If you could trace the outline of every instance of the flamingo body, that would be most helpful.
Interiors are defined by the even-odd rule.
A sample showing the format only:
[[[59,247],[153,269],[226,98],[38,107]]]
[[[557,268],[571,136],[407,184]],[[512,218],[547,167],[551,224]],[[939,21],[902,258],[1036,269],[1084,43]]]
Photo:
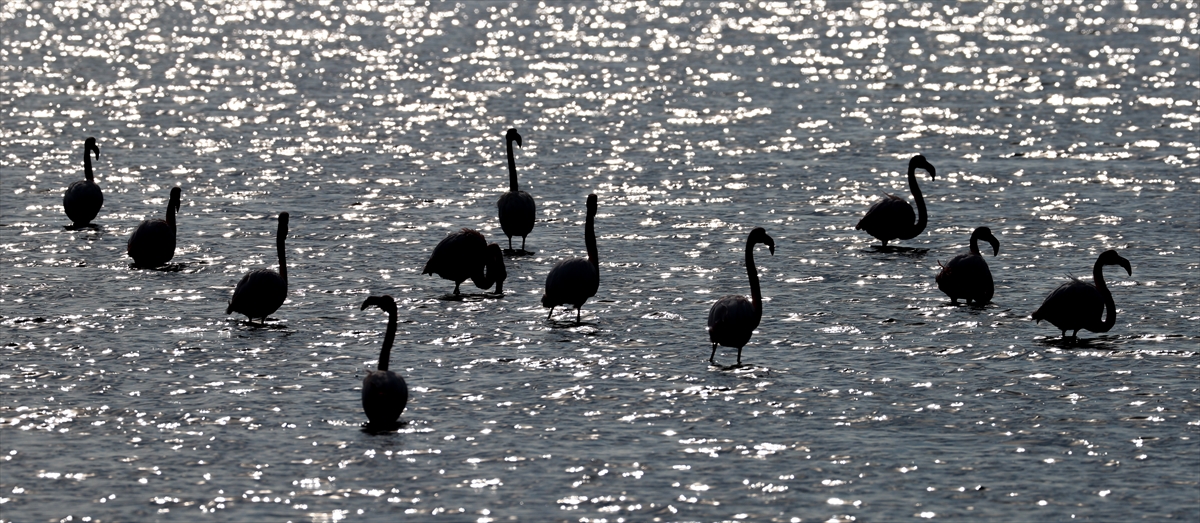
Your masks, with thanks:
[[[236,285],[233,295],[226,310],[226,314],[241,313],[251,320],[259,318],[265,321],[268,316],[278,310],[285,301],[288,288],[286,258],[284,245],[288,230],[289,214],[284,212],[279,215],[276,243],[279,266],[279,271],[261,268],[247,272]]]
[[[454,294],[460,294],[459,285],[470,278],[476,286],[482,289],[488,289],[495,282],[497,293],[502,293],[503,283],[507,275],[499,245],[494,243],[488,244],[485,237],[477,231],[465,227],[449,234],[436,245],[421,274],[436,275],[455,282]]]
[[[897,239],[911,239],[920,234],[926,227],[928,218],[924,200],[915,176],[917,167],[926,170],[934,180],[936,176],[936,169],[921,155],[916,155],[910,160],[908,170],[908,184],[917,205],[916,223],[914,223],[914,211],[910,204],[894,194],[886,194],[871,206],[855,228],[866,232],[881,241],[886,248],[888,242]]]
[[[134,261],[136,265],[147,268],[161,266],[172,259],[175,251],[177,234],[176,214],[180,206],[181,189],[176,187],[172,189],[165,219],[157,219],[145,220],[135,228],[127,243],[127,253]]]
[[[91,156],[92,152],[98,160],[99,151],[95,138],[90,137],[85,141],[84,150],[84,159],[85,179],[74,182],[68,186],[63,198],[63,204],[65,212],[75,227],[87,225],[97,216],[103,204],[103,193],[94,180]]]
[[[599,285],[599,269],[598,252],[594,227],[594,221],[598,206],[598,198],[592,193],[587,199],[587,216],[585,224],[585,243],[589,258],[571,258],[560,261],[551,270],[547,276],[544,295],[541,300],[542,306],[550,308],[547,319],[552,315],[555,307],[562,305],[573,305],[577,310],[577,323],[581,318],[581,309],[587,300],[597,293]]]

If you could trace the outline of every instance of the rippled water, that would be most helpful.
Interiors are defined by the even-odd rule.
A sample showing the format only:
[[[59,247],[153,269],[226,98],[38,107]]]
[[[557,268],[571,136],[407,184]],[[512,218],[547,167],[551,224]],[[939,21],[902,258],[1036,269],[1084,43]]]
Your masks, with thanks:
[[[0,519],[7,521],[252,520],[341,521],[439,515],[453,520],[710,521],[1179,519],[1200,518],[1200,416],[1196,351],[1200,144],[1198,12],[1196,2],[855,3],[709,2],[570,4],[191,2],[10,2],[0,3],[0,247],[3,362],[0,385]],[[494,201],[507,186],[502,135],[511,126],[524,134],[516,161],[540,211],[526,257],[509,258],[505,299],[447,299],[453,283],[418,274],[432,247],[449,231],[467,225],[501,241]],[[1115,329],[1070,345],[1028,315],[1069,273],[1086,278],[1098,253],[1113,247],[1133,263],[1133,276],[1107,271],[1119,311]],[[765,226],[778,248],[756,252],[766,300],[764,318],[739,368],[709,367],[705,317],[716,296],[749,292],[741,256],[746,234]],[[369,293],[396,296],[402,321],[393,362],[413,390],[402,431],[383,435],[364,433],[358,386],[377,358],[386,315],[357,307]],[[917,151],[939,168],[937,181],[919,176],[930,208],[930,226],[900,252],[882,252],[853,224],[883,190],[909,197],[902,170]],[[583,253],[583,199],[598,194],[601,289],[577,326],[567,313],[548,323],[538,300],[546,273],[558,259]],[[275,214],[291,213],[289,300],[264,328],[220,314],[242,272],[274,263]],[[986,308],[952,307],[932,279],[980,224],[997,233],[996,297]],[[164,213],[170,188],[183,187],[179,248],[169,271],[132,270],[123,245],[139,220]],[[95,229],[69,230],[60,203],[65,186],[82,177],[82,142],[90,135],[101,144],[96,176],[106,198]],[[717,362],[732,364],[736,350],[721,349]]]

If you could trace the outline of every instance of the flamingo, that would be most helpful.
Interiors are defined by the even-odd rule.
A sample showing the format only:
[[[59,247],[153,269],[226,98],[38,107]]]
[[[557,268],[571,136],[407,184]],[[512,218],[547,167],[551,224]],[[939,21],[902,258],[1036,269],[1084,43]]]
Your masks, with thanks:
[[[1116,319],[1115,302],[1104,280],[1103,273],[1103,265],[1118,265],[1124,268],[1130,277],[1132,274],[1131,263],[1113,250],[1107,250],[1100,254],[1093,267],[1093,283],[1087,283],[1074,278],[1058,287],[1047,296],[1038,310],[1031,315],[1035,321],[1046,320],[1061,330],[1064,339],[1068,329],[1073,331],[1072,337],[1077,338],[1080,328],[1099,333],[1107,332],[1115,325]]]
[[[551,308],[546,320],[551,317],[556,306],[569,304],[574,305],[577,310],[577,323],[581,322],[581,308],[588,298],[595,296],[599,285],[599,264],[594,225],[598,204],[597,196],[591,193],[586,200],[587,212],[585,226],[585,241],[588,258],[573,258],[562,260],[552,268],[546,279],[545,292],[541,300],[542,306]]]
[[[521,251],[525,252],[525,238],[534,228],[536,206],[532,196],[526,192],[519,190],[517,173],[513,150],[513,143],[522,146],[522,138],[515,129],[509,129],[505,136],[510,184],[510,190],[501,195],[497,202],[500,224],[509,241],[509,251],[512,251],[512,236],[519,236],[523,239]]]
[[[709,312],[708,321],[709,334],[712,347],[710,362],[715,365],[715,353],[718,345],[738,348],[737,364],[741,366],[741,357],[742,349],[760,323],[763,308],[761,290],[752,252],[756,244],[766,244],[772,256],[775,248],[773,240],[761,226],[750,231],[745,250],[745,259],[751,291],[751,299],[741,295],[730,295],[722,297],[715,302]]]
[[[388,313],[388,324],[376,370],[364,377],[362,388],[362,405],[371,426],[387,426],[394,425],[406,406],[408,398],[408,390],[405,380],[394,372],[388,370],[391,351],[397,330],[397,307],[393,298],[389,295],[370,296],[361,305],[361,311],[373,305]]]
[[[855,227],[879,239],[884,247],[893,239],[911,239],[920,234],[926,226],[928,218],[925,203],[917,183],[915,174],[917,167],[926,170],[932,179],[936,179],[936,169],[921,155],[916,155],[910,160],[908,168],[908,184],[917,206],[917,221],[913,225],[913,210],[910,204],[896,195],[887,193],[873,204]]]
[[[936,278],[938,288],[950,297],[953,304],[957,304],[958,298],[963,298],[968,304],[973,301],[979,306],[989,302],[994,292],[993,281],[989,267],[980,252],[978,245],[979,240],[986,240],[993,247],[993,256],[998,254],[999,242],[993,235],[988,227],[978,227],[972,233],[969,244],[970,253],[956,256],[943,266]]]
[[[145,220],[135,228],[127,243],[127,253],[139,267],[151,268],[165,264],[173,258],[176,244],[176,214],[180,207],[181,188],[175,186],[171,191],[165,219],[155,219]]]
[[[94,180],[92,161],[90,153],[94,153],[96,159],[99,159],[99,150],[94,137],[88,137],[84,145],[84,171],[85,179],[73,182],[67,189],[63,198],[63,206],[68,217],[72,222],[72,227],[80,227],[88,225],[97,215],[103,204],[103,193]]]
[[[507,274],[500,245],[494,243],[488,244],[484,235],[467,227],[449,234],[436,245],[421,274],[436,274],[441,277],[455,282],[454,295],[460,294],[459,286],[464,280],[471,279],[478,288],[483,289],[496,285],[495,294],[503,294],[502,286]]]
[[[279,272],[264,268],[257,269],[247,272],[238,283],[225,313],[230,314],[235,312],[243,314],[251,321],[255,318],[261,318],[264,323],[268,316],[278,310],[285,300],[287,292],[287,274],[285,250],[285,239],[288,233],[289,213],[283,212],[279,214],[276,242]]]

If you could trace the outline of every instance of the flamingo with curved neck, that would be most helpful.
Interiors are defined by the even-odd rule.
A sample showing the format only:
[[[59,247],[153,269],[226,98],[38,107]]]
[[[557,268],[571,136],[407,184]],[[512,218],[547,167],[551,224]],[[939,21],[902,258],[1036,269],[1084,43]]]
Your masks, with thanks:
[[[882,246],[886,247],[889,241],[896,239],[907,240],[918,236],[926,227],[928,220],[927,210],[923,196],[916,179],[916,169],[923,169],[929,173],[931,179],[936,179],[936,169],[921,155],[915,155],[909,162],[907,174],[909,188],[917,205],[916,223],[913,222],[914,216],[912,205],[894,194],[886,194],[871,206],[855,228],[859,230],[864,230],[882,242]]]
[[[988,303],[994,294],[994,285],[990,269],[981,254],[978,243],[981,239],[990,243],[993,249],[993,256],[998,255],[999,243],[988,227],[978,227],[972,233],[969,243],[969,253],[956,256],[943,266],[936,278],[937,287],[951,298],[952,304],[956,304],[959,298],[965,299],[969,305],[972,301],[980,305]]]
[[[449,234],[436,245],[423,269],[422,274],[436,274],[441,277],[455,282],[454,295],[460,295],[460,284],[469,278],[477,287],[485,290],[496,284],[495,294],[503,294],[503,284],[507,276],[502,250],[498,244],[494,243],[489,244],[481,233],[468,227]]]
[[[1049,294],[1037,311],[1032,314],[1032,318],[1039,323],[1044,319],[1061,330],[1064,339],[1068,330],[1073,331],[1072,337],[1077,338],[1079,330],[1084,329],[1098,333],[1109,332],[1116,324],[1116,309],[1114,299],[1106,284],[1103,274],[1103,267],[1107,265],[1117,265],[1125,269],[1128,275],[1132,275],[1131,263],[1113,250],[1105,250],[1097,259],[1093,268],[1093,283],[1083,282],[1074,278],[1060,286]]]
[[[402,377],[389,369],[390,356],[397,330],[397,305],[390,295],[368,297],[362,304],[360,310],[364,310],[371,306],[375,306],[388,313],[388,323],[376,370],[364,377],[362,388],[362,405],[370,425],[383,428],[395,424],[407,404],[409,394],[406,383]]]
[[[730,295],[719,298],[713,305],[709,312],[708,321],[709,334],[712,345],[712,351],[709,362],[715,364],[715,355],[718,345],[738,348],[737,364],[741,366],[741,355],[743,347],[747,344],[761,320],[763,309],[762,297],[759,280],[753,254],[754,247],[758,244],[766,244],[772,256],[775,249],[775,243],[762,227],[756,227],[748,236],[745,251],[745,263],[751,291],[750,300],[741,295]]]
[[[502,229],[509,241],[509,252],[513,251],[512,246],[512,236],[518,236],[522,237],[521,252],[525,252],[525,240],[534,227],[536,211],[536,207],[533,197],[526,192],[519,189],[517,172],[513,148],[513,144],[522,145],[522,136],[514,129],[508,129],[505,138],[510,186],[509,190],[500,196],[497,202],[499,219]]]

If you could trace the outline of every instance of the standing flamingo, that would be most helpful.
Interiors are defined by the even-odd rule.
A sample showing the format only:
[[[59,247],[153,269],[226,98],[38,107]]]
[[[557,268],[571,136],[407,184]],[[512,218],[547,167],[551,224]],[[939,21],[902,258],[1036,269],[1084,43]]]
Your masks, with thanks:
[[[264,324],[267,317],[279,309],[286,299],[287,289],[287,273],[285,247],[285,239],[288,233],[289,213],[283,212],[279,214],[276,242],[279,272],[264,268],[256,269],[245,274],[238,283],[225,313],[230,314],[235,312],[243,314],[251,321],[255,318],[261,318]]]
[[[756,244],[766,244],[773,256],[775,246],[773,240],[761,226],[750,231],[745,250],[745,260],[751,291],[751,299],[741,295],[730,295],[722,297],[716,301],[710,310],[708,318],[708,326],[712,350],[709,362],[715,364],[715,353],[718,345],[738,348],[737,364],[741,365],[742,348],[747,344],[761,320],[763,307],[759,281],[753,255],[753,250]]]
[[[405,407],[408,399],[408,390],[405,380],[400,376],[389,370],[390,353],[393,345],[397,329],[397,305],[390,295],[368,297],[361,305],[361,311],[373,305],[388,313],[387,329],[376,370],[364,377],[362,388],[362,405],[371,426],[381,427],[389,427],[395,424]]]
[[[145,220],[135,228],[127,243],[127,253],[134,261],[137,266],[147,268],[157,267],[166,263],[172,259],[175,251],[177,231],[176,222],[176,214],[180,207],[181,189],[175,186],[171,191],[165,219],[155,219]]]
[[[94,177],[91,157],[89,153],[93,153],[98,161],[99,150],[94,137],[88,137],[84,145],[84,171],[85,179],[73,182],[67,189],[63,198],[63,206],[68,217],[72,222],[72,226],[77,228],[88,225],[97,215],[103,204],[103,193],[94,181]]]
[[[543,307],[551,307],[547,320],[551,317],[556,306],[569,304],[574,305],[577,310],[577,324],[581,318],[581,308],[588,298],[595,296],[599,285],[599,264],[594,225],[594,221],[598,206],[597,196],[591,193],[586,200],[587,212],[585,226],[585,242],[588,255],[587,259],[577,257],[563,260],[554,266],[548,274],[545,285],[545,292],[541,300]]]
[[[459,285],[470,278],[479,289],[486,289],[496,284],[495,294],[503,294],[502,286],[507,274],[501,249],[497,243],[489,244],[481,233],[466,227],[449,234],[436,245],[421,274],[436,274],[441,277],[455,282],[454,295],[460,294]]]
[[[998,254],[999,242],[993,235],[988,227],[978,227],[972,233],[969,243],[970,253],[956,256],[943,266],[936,278],[938,288],[952,299],[952,304],[957,304],[958,298],[963,298],[969,304],[973,301],[978,305],[987,304],[994,294],[994,285],[990,270],[979,249],[978,242],[981,238],[991,244],[994,256]]]
[[[1099,333],[1108,332],[1115,325],[1116,319],[1115,302],[1104,280],[1103,273],[1103,265],[1118,265],[1124,268],[1130,277],[1132,273],[1131,264],[1114,250],[1107,250],[1100,254],[1093,268],[1093,283],[1086,283],[1074,278],[1058,287],[1047,296],[1038,310],[1031,315],[1035,321],[1046,320],[1061,330],[1064,339],[1068,329],[1073,331],[1072,337],[1077,338],[1080,328]]]
[[[925,169],[932,179],[936,179],[936,169],[921,155],[916,155],[910,160],[908,168],[908,184],[917,206],[917,222],[913,223],[913,210],[910,204],[895,194],[886,194],[872,205],[855,227],[879,239],[884,247],[893,239],[911,239],[920,234],[926,226],[928,217],[924,200],[916,179],[915,173],[917,168]]]
[[[510,184],[510,190],[501,195],[497,202],[500,224],[509,241],[509,251],[512,251],[512,236],[522,236],[522,246],[521,251],[525,253],[525,239],[534,227],[536,207],[534,200],[527,192],[519,190],[517,173],[513,149],[513,143],[522,146],[522,138],[515,129],[509,129],[505,136]]]

